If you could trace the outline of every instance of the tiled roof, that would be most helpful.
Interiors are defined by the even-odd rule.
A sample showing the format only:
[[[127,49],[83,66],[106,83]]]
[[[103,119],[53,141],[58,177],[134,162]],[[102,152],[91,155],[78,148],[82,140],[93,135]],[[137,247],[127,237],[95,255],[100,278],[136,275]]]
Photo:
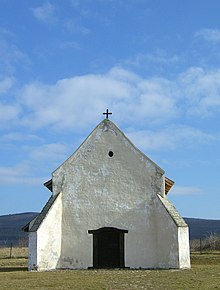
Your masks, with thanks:
[[[176,209],[172,204],[165,196],[165,198],[161,197],[158,193],[157,195],[164,206],[174,221],[177,226],[180,227],[187,227],[187,225],[183,218],[180,215]]]

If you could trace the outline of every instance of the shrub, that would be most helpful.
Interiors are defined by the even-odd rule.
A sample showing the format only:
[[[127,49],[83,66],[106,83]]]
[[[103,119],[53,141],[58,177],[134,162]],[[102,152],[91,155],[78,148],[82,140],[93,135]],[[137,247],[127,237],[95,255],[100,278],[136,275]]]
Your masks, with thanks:
[[[191,252],[200,251],[220,251],[220,235],[218,235],[215,233],[211,233],[202,239],[191,240],[190,243],[190,248]]]

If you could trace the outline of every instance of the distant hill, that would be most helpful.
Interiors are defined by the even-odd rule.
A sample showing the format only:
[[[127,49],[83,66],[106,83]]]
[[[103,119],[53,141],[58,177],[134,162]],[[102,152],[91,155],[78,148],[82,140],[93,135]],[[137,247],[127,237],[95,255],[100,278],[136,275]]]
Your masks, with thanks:
[[[22,227],[24,226],[39,214],[35,212],[28,212],[30,213],[25,213],[6,215],[0,216],[0,246],[10,246],[11,242],[14,246],[19,244],[22,240],[27,239],[28,234],[22,231]],[[211,233],[215,233],[220,235],[220,220],[213,220],[193,218],[184,218],[189,227],[190,231],[190,239],[196,239],[203,238],[207,236]]]
[[[218,235],[220,235],[220,220],[199,219],[197,218],[184,218],[189,227],[190,236],[190,240],[203,238],[209,236],[212,232],[212,234],[215,233]]]
[[[32,220],[39,213],[32,212],[28,212],[30,213],[25,213],[6,215],[0,216],[0,246],[8,246],[12,243],[14,245],[18,245],[22,240],[27,239],[28,235],[29,234],[22,231],[22,227],[24,226]]]

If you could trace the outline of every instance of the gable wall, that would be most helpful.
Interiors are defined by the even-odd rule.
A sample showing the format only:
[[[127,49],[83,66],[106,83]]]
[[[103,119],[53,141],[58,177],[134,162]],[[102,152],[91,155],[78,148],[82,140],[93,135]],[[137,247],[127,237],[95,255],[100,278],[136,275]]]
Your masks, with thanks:
[[[178,254],[177,241],[177,228],[168,214],[160,205],[157,194],[164,196],[164,172],[150,160],[133,147],[120,131],[109,122],[101,124],[83,144],[78,151],[53,173],[53,187],[55,193],[62,190],[63,194],[62,241],[60,267],[79,268],[92,267],[92,237],[87,231],[109,226],[128,230],[128,234],[125,234],[125,258],[126,266],[135,267],[157,267],[164,249],[163,245],[173,244],[174,252]],[[165,257],[162,262],[175,266],[170,253],[165,251]],[[108,156],[110,149],[114,154],[113,158]],[[170,222],[167,227],[167,218]],[[169,238],[164,240],[165,235]]]

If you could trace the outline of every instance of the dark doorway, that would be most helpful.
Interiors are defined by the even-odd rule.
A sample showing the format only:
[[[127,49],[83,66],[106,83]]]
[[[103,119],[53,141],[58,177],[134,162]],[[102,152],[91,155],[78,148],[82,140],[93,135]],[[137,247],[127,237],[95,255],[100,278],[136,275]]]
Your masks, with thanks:
[[[110,227],[106,227],[96,230],[89,230],[88,233],[93,235],[93,268],[121,268],[125,267],[124,258],[124,233],[128,233],[128,231]]]

